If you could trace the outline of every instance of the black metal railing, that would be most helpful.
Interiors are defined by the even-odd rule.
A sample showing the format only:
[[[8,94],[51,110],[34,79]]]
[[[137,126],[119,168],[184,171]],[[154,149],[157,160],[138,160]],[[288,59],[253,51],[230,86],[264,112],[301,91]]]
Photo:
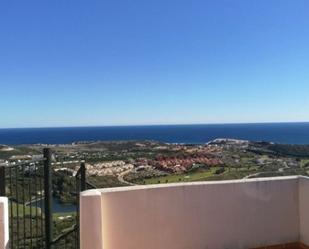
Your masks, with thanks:
[[[78,225],[73,225],[72,227],[65,230],[52,241],[52,244],[53,248],[58,249],[70,249],[74,248],[75,249],[79,248],[79,230],[77,226]]]
[[[72,249],[77,249],[80,247],[79,232],[79,200],[80,192],[86,190],[86,167],[84,162],[81,162],[80,166],[76,173],[74,178],[75,182],[75,185],[71,192],[75,195],[76,212],[75,219],[75,224],[68,228],[66,228],[59,234],[54,238],[52,242],[53,248],[61,248],[69,249],[74,248]]]
[[[63,230],[52,242],[53,248],[68,249],[72,249],[70,248],[76,249],[80,248],[80,240],[79,231],[80,223],[79,225],[80,211],[80,193],[88,189],[92,189],[97,187],[87,181],[86,176],[86,167],[85,162],[81,162],[79,168],[76,173],[74,178],[75,180],[74,192],[75,198],[76,207],[75,224],[72,226]]]
[[[20,162],[0,167],[1,196],[7,196],[9,200],[10,239],[10,249],[19,248],[44,248],[46,241],[44,229],[44,225],[46,220],[45,214],[42,209],[44,198],[44,190],[43,186],[44,178],[44,158],[43,160]]]
[[[10,248],[13,249],[69,249],[79,249],[80,242],[79,239],[79,200],[80,192],[92,188],[96,187],[86,181],[86,166],[84,162],[81,162],[80,166],[74,177],[69,177],[75,180],[73,188],[69,193],[75,196],[76,214],[72,222],[66,227],[59,231],[53,215],[52,205],[53,203],[53,177],[59,177],[52,167],[52,157],[51,150],[47,148],[43,150],[43,158],[35,161],[25,161],[17,163],[13,163],[4,166],[0,166],[0,196],[7,196],[9,200],[10,230]]]

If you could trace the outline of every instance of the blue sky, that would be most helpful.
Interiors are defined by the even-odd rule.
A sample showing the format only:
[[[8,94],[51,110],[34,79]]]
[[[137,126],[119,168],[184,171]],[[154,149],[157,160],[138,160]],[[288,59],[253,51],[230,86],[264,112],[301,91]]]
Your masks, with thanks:
[[[158,0],[154,1],[136,0],[93,0],[13,1],[5,0],[0,2],[0,127],[30,127],[151,124],[199,123],[216,123],[309,121],[309,27],[309,0],[284,1],[274,0]]]

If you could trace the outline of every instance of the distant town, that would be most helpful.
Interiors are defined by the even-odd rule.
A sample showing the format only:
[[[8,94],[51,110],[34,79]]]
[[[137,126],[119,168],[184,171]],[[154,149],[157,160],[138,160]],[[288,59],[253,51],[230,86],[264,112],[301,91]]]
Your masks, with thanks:
[[[205,144],[170,144],[153,141],[93,142],[78,142],[70,144],[56,145],[43,144],[12,146],[0,145],[0,165],[7,165],[25,161],[34,161],[26,170],[31,171],[31,167],[35,167],[35,161],[42,157],[42,148],[47,147],[52,148],[54,154],[53,159],[53,169],[64,177],[69,178],[76,175],[80,162],[85,161],[88,179],[99,187],[113,187],[129,185],[154,184],[197,181],[221,180],[272,176],[295,175],[309,175],[309,145],[283,145],[265,142],[253,142],[244,140],[228,139],[217,139]],[[57,186],[60,193],[64,186]]]

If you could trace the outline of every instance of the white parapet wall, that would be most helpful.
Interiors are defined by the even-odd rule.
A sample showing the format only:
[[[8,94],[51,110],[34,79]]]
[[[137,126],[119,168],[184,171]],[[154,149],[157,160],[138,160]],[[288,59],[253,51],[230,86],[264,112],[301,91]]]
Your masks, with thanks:
[[[8,210],[8,201],[6,197],[0,197],[0,249],[8,249],[9,247],[8,242],[9,244],[9,220],[8,215],[9,217]]]
[[[301,241],[309,245],[309,178],[293,176],[291,177],[263,178],[243,180],[154,185],[92,190],[84,192],[81,196],[81,249],[207,249],[246,249]]]

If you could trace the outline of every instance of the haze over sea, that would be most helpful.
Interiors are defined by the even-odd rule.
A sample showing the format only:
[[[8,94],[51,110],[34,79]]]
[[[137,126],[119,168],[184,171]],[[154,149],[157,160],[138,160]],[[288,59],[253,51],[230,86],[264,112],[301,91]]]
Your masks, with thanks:
[[[79,141],[96,141],[100,140],[105,141],[138,140],[153,140],[171,143],[195,143],[193,144],[205,143],[217,138],[230,138],[243,139],[255,141],[265,141],[289,144],[309,144],[309,123],[259,123],[257,124],[222,124],[188,125],[159,125],[137,126],[120,126],[98,127],[77,127],[55,128],[30,128],[8,129],[0,129],[0,144],[14,145],[23,144],[34,144],[38,143],[49,144],[64,144]]]

